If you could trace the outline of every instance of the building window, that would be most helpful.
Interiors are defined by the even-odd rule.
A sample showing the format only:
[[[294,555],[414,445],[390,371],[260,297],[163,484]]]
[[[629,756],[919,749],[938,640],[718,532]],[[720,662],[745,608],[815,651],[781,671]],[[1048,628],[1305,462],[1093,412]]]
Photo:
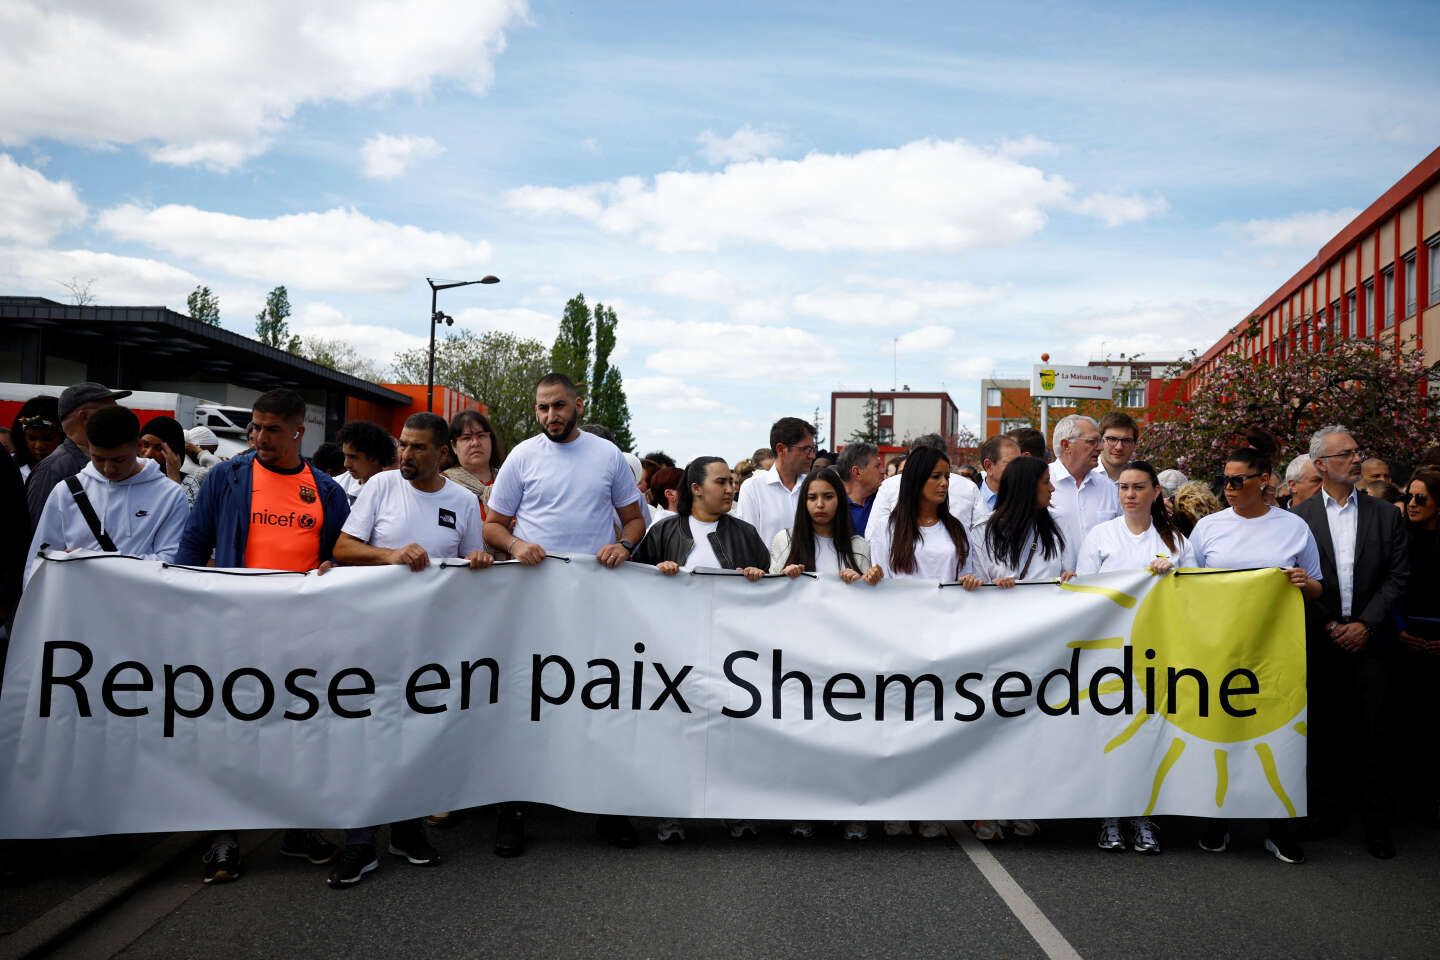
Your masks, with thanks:
[[[1383,293],[1384,303],[1381,311],[1377,311],[1378,315],[1384,318],[1380,330],[1390,329],[1395,324],[1395,301],[1394,297],[1395,291],[1395,276],[1393,267],[1385,271],[1383,283]]]
[[[1417,307],[1418,276],[1418,266],[1416,254],[1412,254],[1405,258],[1405,276],[1406,318],[1411,317],[1415,315]]]
[[[1143,387],[1123,387],[1117,389],[1115,393],[1115,402],[1117,406],[1128,408],[1139,408],[1145,406],[1145,391]]]
[[[1349,336],[1353,337],[1357,336],[1356,328],[1357,318],[1356,310],[1357,302],[1357,294],[1353,291],[1349,291],[1346,296],[1346,313]]]
[[[1031,427],[1032,425],[1028,419],[1002,419],[1000,422],[1000,433],[1006,433],[1018,429]]]
[[[894,441],[894,433],[892,427],[881,427],[877,429],[878,437],[878,443],[885,445],[893,445]]]
[[[878,414],[882,416],[888,416],[893,415],[894,403],[893,399],[887,398],[879,399]]]
[[[986,399],[987,406],[996,407],[1001,406],[1002,402],[1002,393],[1000,388],[992,387],[987,388]]]
[[[1374,326],[1375,308],[1377,304],[1375,293],[1375,286],[1373,280],[1365,282],[1364,289],[1364,297],[1365,317],[1357,324],[1357,337],[1369,337]]]
[[[1429,292],[1428,305],[1433,306],[1440,302],[1440,234],[1429,241]]]

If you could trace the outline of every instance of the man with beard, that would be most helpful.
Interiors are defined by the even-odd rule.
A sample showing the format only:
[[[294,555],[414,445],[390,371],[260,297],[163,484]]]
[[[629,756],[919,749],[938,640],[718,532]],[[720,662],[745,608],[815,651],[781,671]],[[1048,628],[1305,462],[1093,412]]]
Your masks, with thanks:
[[[431,559],[466,558],[472,570],[490,566],[493,558],[483,548],[478,499],[465,488],[439,474],[440,451],[449,441],[449,429],[444,419],[433,413],[417,413],[406,419],[398,445],[398,471],[378,471],[361,489],[334,550],[336,561],[359,565],[400,564],[417,573],[430,569]],[[344,850],[327,881],[332,889],[345,889],[356,884],[379,866],[375,850],[376,826],[347,830]],[[426,837],[423,818],[393,823],[388,852],[416,866],[439,865],[441,857]]]
[[[490,547],[504,551],[524,565],[538,565],[550,552],[592,554],[606,568],[615,568],[630,558],[646,530],[640,506],[641,495],[629,465],[618,446],[576,428],[585,406],[572,381],[561,373],[550,373],[540,380],[535,389],[535,412],[544,434],[519,442],[499,470],[490,498],[483,536]],[[501,856],[518,856],[524,849],[523,819],[518,804],[505,804],[498,813],[495,852]],[[612,845],[632,847],[637,839],[633,826],[626,817],[608,816],[600,819],[600,828]],[[616,516],[622,527],[617,543],[614,535]]]

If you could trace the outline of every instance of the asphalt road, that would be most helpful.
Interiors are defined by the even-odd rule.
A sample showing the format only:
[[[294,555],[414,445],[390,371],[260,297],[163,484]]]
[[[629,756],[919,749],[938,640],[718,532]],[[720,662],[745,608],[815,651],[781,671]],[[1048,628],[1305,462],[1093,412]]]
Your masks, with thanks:
[[[333,892],[323,882],[328,869],[280,859],[277,834],[250,836],[261,845],[246,859],[246,874],[237,884],[206,888],[199,883],[199,862],[180,862],[151,898],[123,906],[56,952],[59,957],[193,958],[214,956],[340,958],[388,956],[463,957],[1008,957],[1012,958],[1435,957],[1440,953],[1440,832],[1417,826],[1396,831],[1402,855],[1389,863],[1373,860],[1358,835],[1307,844],[1308,863],[1281,865],[1262,850],[1260,827],[1239,830],[1237,849],[1218,856],[1195,849],[1191,823],[1161,821],[1168,850],[1161,857],[1102,853],[1093,847],[1090,823],[1050,823],[1038,838],[980,846],[959,830],[960,840],[878,839],[848,843],[830,831],[811,841],[789,840],[777,826],[756,842],[734,843],[713,825],[681,847],[660,846],[647,829],[636,850],[614,850],[593,835],[593,818],[541,809],[530,815],[531,850],[522,858],[502,861],[489,851],[493,820],[484,812],[432,837],[447,859],[439,868],[415,868],[387,855],[380,870],[352,890]],[[1004,899],[973,859],[970,850],[989,851],[1022,894]],[[1056,933],[1043,946],[1019,917]]]

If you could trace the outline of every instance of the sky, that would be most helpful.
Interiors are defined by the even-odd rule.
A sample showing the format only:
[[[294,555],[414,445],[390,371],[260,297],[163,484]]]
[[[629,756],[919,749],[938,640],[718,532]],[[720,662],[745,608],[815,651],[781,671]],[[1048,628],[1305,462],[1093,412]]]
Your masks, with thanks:
[[[0,2],[0,292],[69,300],[66,281],[89,281],[97,303],[177,308],[199,283],[219,294],[223,326],[248,335],[269,289],[288,287],[296,334],[345,340],[380,364],[428,338],[430,277],[503,281],[442,292],[440,306],[463,327],[552,339],[565,302],[577,292],[618,312],[618,352],[639,447],[736,459],[766,442],[773,419],[828,413],[831,390],[949,390],[967,424],[979,426],[980,377],[1025,376],[1043,351],[1062,364],[1129,354],[1164,360],[1207,348],[1297,270],[1350,219],[1440,144],[1440,21],[1426,3],[1328,4],[928,3],[553,3],[516,0],[344,0],[216,2]]]

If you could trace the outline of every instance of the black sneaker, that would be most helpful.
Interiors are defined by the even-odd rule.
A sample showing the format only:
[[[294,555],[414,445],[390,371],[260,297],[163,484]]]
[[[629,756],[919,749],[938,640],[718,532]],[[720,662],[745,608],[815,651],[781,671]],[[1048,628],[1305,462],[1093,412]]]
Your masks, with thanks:
[[[517,857],[524,853],[526,844],[523,811],[517,805],[503,805],[497,811],[496,833],[493,850],[496,855],[505,858]]]
[[[238,846],[232,842],[219,842],[212,845],[202,859],[204,870],[202,879],[205,884],[233,882],[241,877],[241,861]]]
[[[597,822],[597,831],[613,846],[621,848],[634,848],[638,842],[638,835],[633,825],[628,817],[610,815],[598,817]]]
[[[320,865],[332,862],[340,852],[340,848],[317,831],[292,829],[284,831],[279,850],[282,856],[306,860],[313,864]]]
[[[1206,820],[1204,829],[1198,842],[1201,849],[1213,853],[1221,853],[1227,851],[1230,838],[1226,822],[1222,820]]]
[[[1279,861],[1289,864],[1300,864],[1305,862],[1305,856],[1302,848],[1288,832],[1282,833],[1272,832],[1265,841],[1265,848]]]
[[[347,844],[340,854],[338,861],[327,878],[327,884],[330,888],[339,890],[348,888],[357,884],[369,873],[377,869],[379,865],[373,846],[357,844]]]
[[[415,823],[393,825],[388,853],[406,859],[409,863],[419,866],[435,866],[441,863],[440,853],[428,842],[423,826]]]

